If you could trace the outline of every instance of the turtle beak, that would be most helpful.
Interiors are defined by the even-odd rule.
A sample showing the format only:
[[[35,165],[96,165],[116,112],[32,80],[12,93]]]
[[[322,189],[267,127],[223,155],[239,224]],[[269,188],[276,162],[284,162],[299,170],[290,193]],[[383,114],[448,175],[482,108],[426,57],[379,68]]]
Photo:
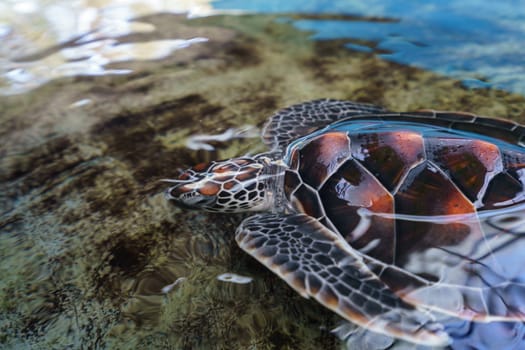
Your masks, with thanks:
[[[163,179],[159,181],[170,183],[175,185],[165,190],[164,194],[166,199],[169,200],[179,201],[185,194],[190,193],[195,190],[195,183],[201,179],[197,175],[191,168],[185,171],[180,171],[180,175],[175,179]]]
[[[212,194],[202,193],[204,192],[199,183],[182,181],[167,189],[164,193],[167,200],[172,201],[179,206],[188,209],[201,209],[211,205],[215,202],[216,196]]]
[[[181,197],[182,195],[186,193],[190,193],[192,190],[189,185],[189,184],[184,183],[180,183],[165,190],[164,195],[165,193],[165,197],[167,200],[171,200],[178,201]]]

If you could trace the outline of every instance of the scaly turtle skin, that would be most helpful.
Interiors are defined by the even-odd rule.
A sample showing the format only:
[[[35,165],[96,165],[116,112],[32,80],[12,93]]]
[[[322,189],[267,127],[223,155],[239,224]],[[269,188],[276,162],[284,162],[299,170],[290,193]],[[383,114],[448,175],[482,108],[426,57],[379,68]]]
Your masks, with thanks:
[[[245,157],[200,165],[184,172],[165,193],[167,198],[184,207],[226,212],[253,210],[270,212],[250,217],[241,224],[235,235],[239,246],[273,271],[304,297],[312,297],[344,318],[370,330],[424,345],[445,345],[451,340],[433,315],[438,312],[478,322],[499,321],[523,321],[525,317],[524,254],[518,226],[513,223],[525,206],[525,128],[513,122],[476,116],[472,114],[428,111],[409,113],[391,113],[378,106],[333,100],[317,100],[288,107],[271,117],[263,133],[263,140],[273,151],[252,158]]]

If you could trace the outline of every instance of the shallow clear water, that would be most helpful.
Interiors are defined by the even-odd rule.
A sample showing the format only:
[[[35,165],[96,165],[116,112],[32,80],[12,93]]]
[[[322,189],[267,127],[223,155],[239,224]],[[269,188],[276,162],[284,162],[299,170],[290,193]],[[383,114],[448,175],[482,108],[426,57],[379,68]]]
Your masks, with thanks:
[[[214,7],[221,9],[239,9],[261,13],[279,13],[286,19],[286,14],[303,13],[348,16],[354,18],[300,19],[289,19],[295,27],[312,33],[312,38],[316,40],[346,39],[348,48],[359,51],[375,52],[384,59],[419,67],[455,77],[463,81],[466,86],[480,88],[489,86],[521,93],[525,93],[525,71],[521,62],[525,52],[522,43],[522,39],[525,33],[525,10],[519,1],[504,1],[496,4],[475,0],[458,2],[454,1],[427,1],[423,4],[415,1],[397,1],[393,2],[377,1],[358,2],[340,1],[327,2],[323,1],[249,1],[224,0],[214,3]]]
[[[128,69],[108,69],[103,67],[111,63],[139,59],[156,59],[164,57],[172,52],[205,38],[155,40],[145,43],[118,44],[115,38],[134,33],[148,33],[155,28],[136,19],[145,15],[162,12],[180,13],[187,12],[194,17],[220,12],[278,13],[283,21],[290,21],[298,29],[311,32],[314,40],[345,39],[349,49],[376,53],[382,58],[431,70],[461,79],[468,87],[479,88],[490,86],[525,94],[523,67],[521,61],[524,51],[521,41],[525,30],[523,26],[525,11],[516,0],[495,4],[478,1],[457,2],[451,1],[435,1],[422,4],[401,0],[395,4],[376,1],[364,3],[343,1],[326,3],[322,1],[300,2],[256,1],[178,2],[138,2],[98,5],[83,1],[74,3],[54,1],[46,2],[24,1],[3,3],[0,32],[3,43],[3,65],[4,93],[15,93],[62,75],[89,74],[96,75],[129,73]],[[312,14],[329,18],[293,18],[296,14]],[[34,55],[41,56],[38,65],[21,63],[35,60]],[[37,52],[58,44],[62,46],[45,53]],[[45,35],[38,35],[43,30]]]
[[[0,52],[4,94],[20,92],[54,78],[66,75],[85,74],[96,75],[129,73],[129,69],[110,69],[105,66],[115,62],[162,58],[176,50],[206,39],[197,36],[189,39],[173,38],[143,42],[120,43],[115,39],[125,35],[153,32],[155,27],[141,21],[139,17],[161,12],[178,13],[188,12],[190,16],[204,16],[216,13],[271,13],[279,15],[279,21],[288,21],[300,30],[311,32],[314,40],[344,39],[348,48],[355,51],[374,52],[381,58],[434,71],[460,79],[467,87],[476,88],[492,87],[525,94],[525,74],[521,58],[525,54],[523,46],[525,11],[518,1],[506,1],[496,4],[479,1],[433,1],[422,4],[410,1],[385,2],[375,1],[364,3],[344,1],[327,2],[321,1],[286,1],[231,1],[191,1],[145,2],[139,1],[98,3],[79,1],[74,3],[57,1],[10,1],[2,3],[0,19],[0,38],[5,42]],[[37,58],[39,63],[31,64]],[[317,18],[307,18],[310,14]]]
[[[0,3],[0,225],[0,347],[9,349],[152,348],[164,349],[339,348],[343,343],[330,331],[340,325],[341,319],[311,300],[306,300],[236,247],[232,235],[243,216],[209,214],[179,210],[168,204],[161,193],[167,185],[161,179],[177,177],[181,169],[203,162],[266,151],[258,136],[267,117],[277,109],[306,100],[328,97],[379,104],[398,111],[426,108],[467,111],[525,122],[525,89],[523,83],[523,10],[517,1],[489,2],[398,2],[308,1],[111,1],[7,0]],[[454,319],[445,325],[456,339],[456,348],[494,346],[487,334],[497,333],[505,346],[522,343],[524,327],[518,323],[474,324]],[[490,244],[517,249],[521,245],[520,214],[502,220]],[[351,349],[362,338],[384,348],[393,342],[361,331],[348,342]],[[522,258],[511,253],[509,265],[520,268]],[[497,240],[500,232],[513,233],[514,241]],[[507,276],[519,275],[519,269],[506,269]],[[338,334],[349,335],[345,324]]]

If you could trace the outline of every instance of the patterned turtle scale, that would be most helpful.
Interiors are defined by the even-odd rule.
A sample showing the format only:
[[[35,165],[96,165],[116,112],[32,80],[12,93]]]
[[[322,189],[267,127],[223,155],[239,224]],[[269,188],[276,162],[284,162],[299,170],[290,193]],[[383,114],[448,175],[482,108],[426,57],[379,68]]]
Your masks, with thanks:
[[[521,147],[455,130],[432,126],[425,114],[384,114],[380,120],[360,119],[349,119],[330,126],[321,132],[304,138],[292,144],[285,159],[289,167],[285,172],[284,186],[286,197],[296,211],[305,213],[317,219],[327,227],[339,233],[356,249],[363,249],[368,246],[367,254],[387,264],[403,266],[414,252],[419,252],[434,247],[454,246],[466,241],[469,235],[481,234],[469,224],[460,222],[473,217],[479,212],[516,205],[525,201],[524,181],[525,169],[525,153]],[[435,217],[458,216],[453,222],[445,223]],[[398,117],[413,118],[408,125]],[[409,216],[421,217],[425,220],[410,221]],[[363,216],[368,219],[366,230],[363,224]]]
[[[525,273],[521,267],[525,265],[522,219],[525,212],[525,127],[512,122],[462,113],[423,111],[411,113],[391,113],[378,106],[338,100],[316,100],[285,108],[271,117],[263,133],[263,139],[272,150],[267,156],[260,155],[251,162],[239,157],[255,170],[243,171],[238,160],[225,161],[225,165],[236,169],[231,176],[250,179],[240,191],[251,197],[252,209],[272,209],[271,213],[259,214],[246,219],[237,230],[236,240],[241,247],[278,275],[303,296],[313,298],[345,318],[370,330],[424,345],[443,345],[451,340],[435,320],[435,312],[479,322],[525,320]],[[210,186],[209,181],[219,182],[208,173],[188,184],[188,179],[168,190],[168,198],[178,200],[182,197],[204,199],[192,193]],[[224,198],[236,194],[217,190],[216,197],[223,201],[210,205],[210,195],[204,196],[209,210],[228,211]],[[234,208],[247,208],[246,203],[234,203]],[[264,199],[260,196],[263,187],[270,193]],[[250,188],[257,191],[258,195],[250,195]]]
[[[435,285],[434,299],[429,297],[430,287],[424,296],[414,296],[412,302],[436,306],[443,311],[475,318],[510,319],[525,309],[525,305],[508,303],[515,297],[506,294],[524,293],[525,289],[520,284],[506,290],[508,280],[504,279],[501,288],[495,288],[479,277],[474,281],[478,272],[491,266],[498,269],[492,261],[497,251],[490,256],[478,257],[473,254],[486,237],[477,215],[525,203],[525,151],[519,143],[523,136],[523,128],[511,122],[484,118],[476,134],[466,130],[476,130],[468,125],[478,125],[475,116],[467,114],[424,112],[387,114],[346,119],[296,141],[289,148],[284,161],[290,166],[285,172],[284,186],[286,197],[295,211],[305,213],[340,235],[354,248],[361,251],[382,270],[381,280],[387,281],[390,288],[405,294],[412,289]],[[438,294],[448,288],[458,290],[459,286],[478,287],[474,294],[456,296],[455,304]],[[440,268],[436,267],[433,252],[439,255]],[[446,294],[447,299],[454,294]]]

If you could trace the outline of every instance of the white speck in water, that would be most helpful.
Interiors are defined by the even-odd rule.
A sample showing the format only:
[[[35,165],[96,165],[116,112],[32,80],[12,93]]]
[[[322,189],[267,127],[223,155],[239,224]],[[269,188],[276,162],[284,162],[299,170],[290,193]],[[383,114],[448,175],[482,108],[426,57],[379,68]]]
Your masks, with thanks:
[[[184,277],[180,277],[174,282],[173,283],[163,287],[161,290],[162,293],[166,294],[170,292],[174,287],[183,282],[188,278]]]
[[[77,101],[76,101],[69,106],[71,108],[76,108],[87,105],[93,102],[92,101],[91,99],[82,99]]]
[[[225,273],[218,276],[217,275],[217,279],[220,281],[232,283],[241,284],[246,284],[251,283],[253,279],[250,277],[243,276],[232,273]]]
[[[211,141],[225,142],[237,138],[250,138],[259,137],[260,134],[258,128],[251,126],[246,126],[242,127],[236,128],[231,128],[220,134],[215,135],[201,134],[191,136],[187,139],[186,143],[186,147],[193,150],[201,150],[212,151],[216,148],[206,142],[213,142]]]

